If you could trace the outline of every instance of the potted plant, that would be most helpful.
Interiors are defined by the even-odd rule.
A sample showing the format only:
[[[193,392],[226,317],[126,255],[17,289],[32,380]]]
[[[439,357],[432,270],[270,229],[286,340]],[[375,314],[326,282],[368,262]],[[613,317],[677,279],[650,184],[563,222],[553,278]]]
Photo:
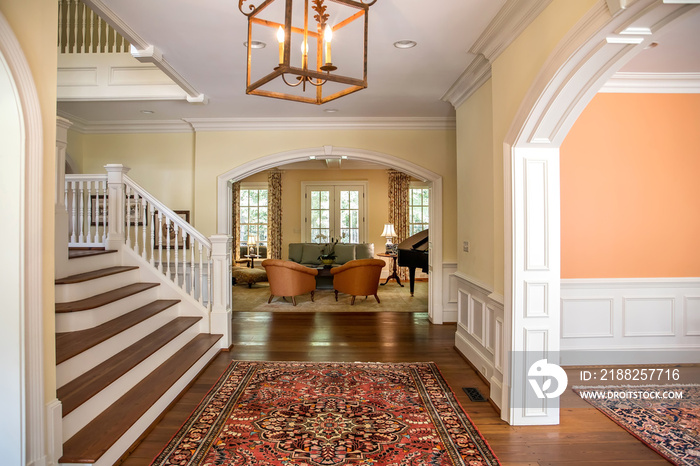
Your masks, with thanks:
[[[325,266],[330,266],[335,262],[336,256],[335,250],[335,246],[338,242],[338,240],[333,241],[333,238],[331,238],[332,243],[326,243],[323,247],[321,251],[321,255],[318,257]]]

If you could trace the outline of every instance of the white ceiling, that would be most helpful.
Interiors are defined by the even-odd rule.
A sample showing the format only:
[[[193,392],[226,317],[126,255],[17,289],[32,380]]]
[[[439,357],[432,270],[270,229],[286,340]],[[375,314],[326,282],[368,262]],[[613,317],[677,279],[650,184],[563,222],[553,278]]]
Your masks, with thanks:
[[[166,121],[202,118],[258,118],[317,117],[327,118],[374,117],[454,117],[453,106],[440,99],[475,57],[469,51],[501,8],[506,4],[505,0],[379,0],[369,10],[368,88],[321,106],[246,95],[245,90],[247,18],[238,10],[238,0],[209,0],[202,2],[183,0],[101,0],[104,4],[142,38],[162,51],[163,56],[195,89],[208,97],[209,103],[205,105],[176,101],[139,101],[58,102],[59,112],[88,122],[150,120]],[[700,14],[695,14],[659,40],[659,46],[641,53],[621,70],[627,72],[700,72]],[[274,36],[253,38],[265,41],[268,46],[260,52],[275,59],[277,50]],[[405,50],[396,49],[392,43],[406,39],[417,41],[418,47]],[[342,51],[342,46],[334,42],[334,61]],[[338,109],[337,113],[324,113],[327,108]],[[155,112],[148,115],[141,113],[144,108]]]

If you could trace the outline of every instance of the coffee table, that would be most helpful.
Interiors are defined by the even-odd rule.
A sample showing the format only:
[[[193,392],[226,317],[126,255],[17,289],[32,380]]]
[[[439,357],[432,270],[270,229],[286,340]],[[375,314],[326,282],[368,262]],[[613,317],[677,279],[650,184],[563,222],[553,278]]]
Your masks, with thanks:
[[[331,266],[320,266],[316,267],[318,271],[318,275],[316,277],[316,289],[333,289],[333,276],[331,273]]]

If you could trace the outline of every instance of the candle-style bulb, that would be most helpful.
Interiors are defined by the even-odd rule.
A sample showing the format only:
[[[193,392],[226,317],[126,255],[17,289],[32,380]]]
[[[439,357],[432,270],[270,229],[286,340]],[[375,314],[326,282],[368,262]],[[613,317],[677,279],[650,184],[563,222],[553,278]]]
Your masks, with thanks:
[[[282,64],[284,60],[284,47],[285,33],[284,29],[280,26],[277,31],[277,38],[279,45],[279,63]]]
[[[328,64],[332,63],[331,55],[331,51],[332,31],[331,27],[327,24],[324,31],[325,51],[326,57],[325,62]]]

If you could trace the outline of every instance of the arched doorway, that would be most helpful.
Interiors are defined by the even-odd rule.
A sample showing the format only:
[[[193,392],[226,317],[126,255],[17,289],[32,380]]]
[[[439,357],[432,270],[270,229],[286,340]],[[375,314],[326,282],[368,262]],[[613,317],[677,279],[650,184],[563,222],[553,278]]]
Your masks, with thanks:
[[[31,71],[20,45],[5,17],[0,12],[0,93],[4,102],[0,109],[0,125],[3,143],[2,160],[3,169],[0,175],[0,184],[3,188],[2,210],[6,225],[13,226],[0,230],[0,238],[3,244],[2,261],[8,272],[3,277],[1,288],[4,299],[3,324],[0,329],[0,349],[4,361],[0,392],[3,401],[0,405],[0,415],[3,419],[2,438],[0,442],[3,458],[8,464],[42,464],[47,462],[44,419],[43,313],[42,246],[42,124],[38,97]]]
[[[608,9],[617,2],[600,3],[584,17],[552,53],[524,100],[504,144],[505,215],[505,324],[508,359],[504,373],[504,388],[501,408],[504,419],[513,425],[555,424],[559,422],[559,404],[556,398],[543,400],[527,397],[527,362],[543,358],[556,362],[560,336],[560,288],[559,147],[579,114],[607,80],[628,60],[684,15],[690,14],[697,6],[641,0],[628,7],[620,1],[616,12]]]
[[[431,171],[410,162],[388,154],[352,148],[324,146],[284,152],[262,157],[232,169],[218,177],[217,206],[217,234],[228,234],[230,230],[231,183],[265,170],[289,163],[307,161],[311,157],[346,156],[350,159],[383,165],[401,171],[431,184],[432,191],[430,210],[430,259],[429,302],[428,314],[431,321],[436,324],[442,324],[444,320],[443,316],[442,289],[443,285],[442,272],[442,177]]]

